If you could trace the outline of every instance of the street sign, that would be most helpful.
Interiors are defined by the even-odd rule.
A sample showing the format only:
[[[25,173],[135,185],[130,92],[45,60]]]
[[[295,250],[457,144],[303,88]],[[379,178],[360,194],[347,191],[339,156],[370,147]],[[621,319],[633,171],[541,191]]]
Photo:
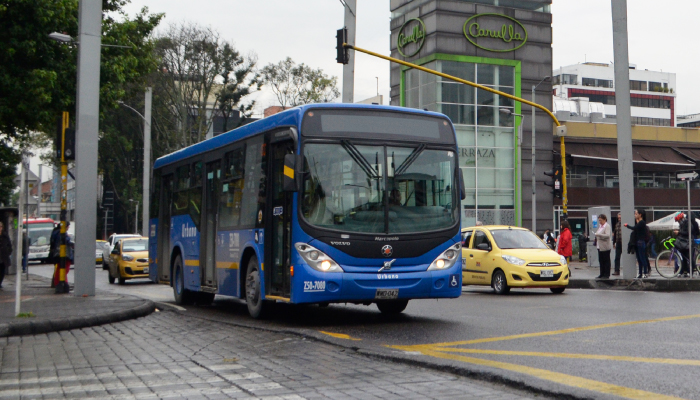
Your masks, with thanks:
[[[697,179],[700,175],[695,171],[691,171],[693,172],[676,173],[676,179],[682,181],[689,180],[693,180]]]

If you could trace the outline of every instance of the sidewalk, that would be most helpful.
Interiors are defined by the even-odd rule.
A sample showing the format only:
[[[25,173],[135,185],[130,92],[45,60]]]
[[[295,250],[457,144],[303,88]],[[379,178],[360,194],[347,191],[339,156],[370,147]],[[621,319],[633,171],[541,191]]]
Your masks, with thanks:
[[[32,274],[27,282],[24,275],[22,281],[21,312],[34,315],[29,317],[15,317],[15,275],[6,276],[0,291],[0,337],[26,335],[81,328],[116,322],[136,318],[150,314],[155,310],[155,304],[151,301],[132,296],[122,295],[100,295],[89,297],[77,297],[72,294],[55,294],[55,289],[50,288],[50,280]]]
[[[681,278],[667,279],[660,276],[654,268],[652,259],[652,264],[652,272],[647,279],[635,279],[621,276],[610,276],[610,279],[595,279],[600,273],[599,267],[589,267],[586,262],[573,261],[570,266],[572,274],[568,287],[570,289],[606,289],[629,290],[664,291],[670,292],[679,291],[700,291],[700,277],[691,278]]]

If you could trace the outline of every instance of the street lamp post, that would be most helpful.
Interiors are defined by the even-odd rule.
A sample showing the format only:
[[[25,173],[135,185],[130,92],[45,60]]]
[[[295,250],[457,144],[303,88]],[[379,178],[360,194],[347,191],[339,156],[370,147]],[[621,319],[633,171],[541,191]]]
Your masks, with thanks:
[[[138,229],[138,219],[139,201],[137,200],[129,199],[130,204],[131,203],[135,202],[136,203],[135,218],[135,233],[139,234]]]
[[[520,117],[520,124],[518,124],[518,132],[517,153],[517,157],[521,159],[522,135],[522,129],[523,115],[515,113],[509,108],[500,108],[499,112],[506,115],[511,115],[515,116]],[[518,196],[516,200],[516,205],[522,207],[522,166],[519,168],[515,167],[516,173],[516,180]],[[522,211],[518,214],[518,218],[517,222],[518,226],[522,226]]]
[[[145,116],[135,109],[120,101],[119,104],[133,111],[141,117],[144,121],[144,144],[143,167],[143,175],[142,198],[143,202],[142,233],[145,236],[149,236],[149,223],[148,225],[150,209],[150,176],[151,136],[151,123],[152,87],[147,87],[145,94]]]
[[[531,214],[532,222],[531,226],[534,233],[537,233],[536,228],[536,176],[535,172],[536,164],[536,118],[535,107],[532,107],[532,122],[531,151],[531,161],[532,175],[531,179],[532,191],[532,196],[531,205],[532,209]],[[546,76],[537,85],[533,85],[531,101],[535,103],[536,91],[537,87],[544,82],[550,79],[550,76]]]

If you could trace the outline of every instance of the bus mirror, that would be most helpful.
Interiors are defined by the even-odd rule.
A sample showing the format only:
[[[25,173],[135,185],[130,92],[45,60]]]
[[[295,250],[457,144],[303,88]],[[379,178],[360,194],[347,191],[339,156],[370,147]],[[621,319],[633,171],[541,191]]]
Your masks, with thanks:
[[[463,175],[463,172],[461,168],[459,168],[459,180],[460,196],[461,200],[465,200],[466,198],[466,192]]]
[[[283,180],[283,187],[284,191],[293,192],[298,192],[298,185],[297,160],[301,158],[294,154],[286,154],[284,159]]]

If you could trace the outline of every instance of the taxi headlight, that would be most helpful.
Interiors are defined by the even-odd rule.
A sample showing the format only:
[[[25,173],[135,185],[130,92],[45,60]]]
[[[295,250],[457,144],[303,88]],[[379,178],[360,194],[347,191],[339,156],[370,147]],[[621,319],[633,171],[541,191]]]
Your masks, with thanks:
[[[332,259],[324,253],[315,248],[314,247],[304,243],[296,243],[295,247],[302,258],[309,266],[318,271],[323,272],[344,272],[342,268]]]
[[[452,267],[459,258],[458,255],[461,248],[461,243],[456,243],[442,253],[432,262],[427,270],[441,270],[446,269]]]
[[[510,264],[516,265],[520,266],[525,264],[525,260],[519,258],[514,256],[508,255],[502,255],[503,259]]]
[[[560,264],[563,266],[567,265],[567,262],[566,257],[562,256],[560,256]]]
[[[133,261],[134,259],[135,258],[131,255],[125,254],[122,256],[122,260],[127,261]]]

